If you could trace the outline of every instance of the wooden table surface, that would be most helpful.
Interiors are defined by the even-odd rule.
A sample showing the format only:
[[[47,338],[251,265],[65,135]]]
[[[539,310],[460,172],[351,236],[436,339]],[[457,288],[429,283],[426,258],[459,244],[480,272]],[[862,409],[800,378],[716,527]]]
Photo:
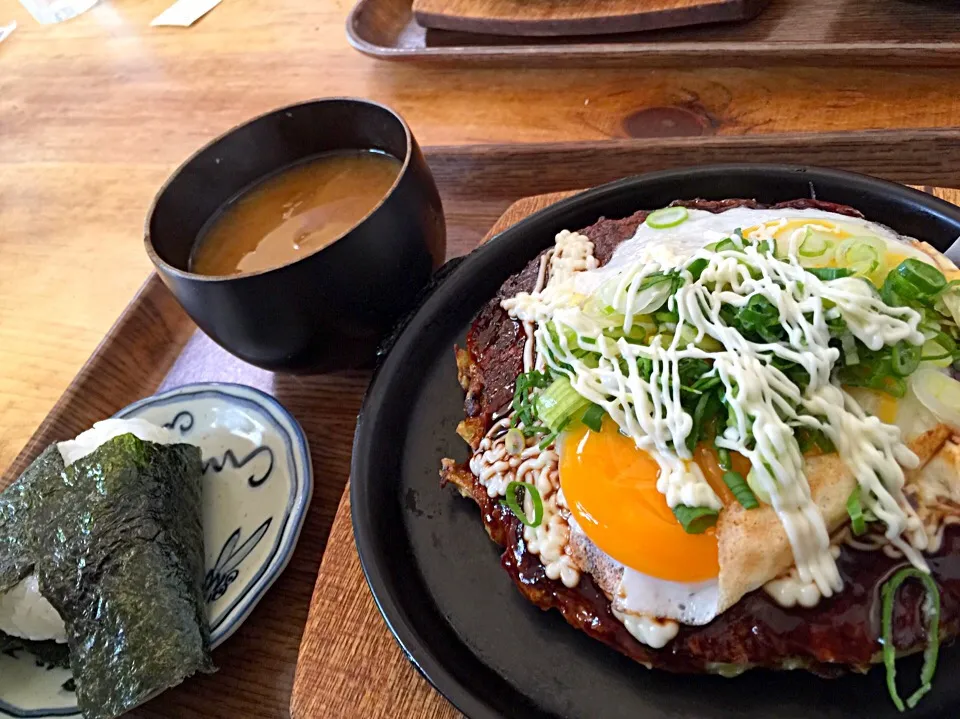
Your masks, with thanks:
[[[54,26],[38,26],[16,0],[0,0],[0,25],[15,19],[20,26],[0,47],[0,465],[8,465],[150,271],[140,240],[144,213],[159,184],[192,150],[237,122],[268,109],[315,96],[356,94],[388,103],[405,115],[423,145],[500,142],[574,141],[651,134],[731,134],[959,125],[960,121],[960,73],[942,69],[895,71],[799,69],[606,70],[576,69],[459,70],[388,64],[368,59],[348,47],[343,27],[350,0],[226,0],[191,29],[151,28],[148,24],[171,0],[107,0],[80,18]]]
[[[38,26],[16,0],[0,0],[0,26],[15,19],[20,27],[0,45],[0,470],[10,463],[150,271],[140,240],[144,213],[161,182],[191,151],[237,122],[274,107],[317,96],[354,95],[389,103],[405,115],[423,145],[504,142],[572,141],[637,136],[716,135],[881,128],[947,127],[960,125],[960,75],[955,70],[785,69],[610,70],[572,69],[461,70],[385,64],[363,57],[348,46],[343,27],[350,0],[227,0],[191,29],[151,28],[148,24],[171,0],[106,0],[79,19],[53,26]]]

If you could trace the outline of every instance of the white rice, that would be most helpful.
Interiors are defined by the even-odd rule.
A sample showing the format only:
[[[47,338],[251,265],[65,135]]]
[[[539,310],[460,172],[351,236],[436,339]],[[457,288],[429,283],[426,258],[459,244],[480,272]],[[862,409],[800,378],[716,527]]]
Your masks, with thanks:
[[[142,440],[162,444],[175,444],[178,440],[170,429],[159,427],[143,419],[117,419],[111,418],[95,423],[92,428],[85,431],[72,440],[60,442],[57,446],[65,464],[68,466],[91,453],[104,443],[120,435],[131,433]]]
[[[64,622],[51,604],[40,594],[36,577],[32,573],[7,592],[0,595],[0,630],[9,635],[36,641],[53,640],[59,643],[66,643],[66,634]]]

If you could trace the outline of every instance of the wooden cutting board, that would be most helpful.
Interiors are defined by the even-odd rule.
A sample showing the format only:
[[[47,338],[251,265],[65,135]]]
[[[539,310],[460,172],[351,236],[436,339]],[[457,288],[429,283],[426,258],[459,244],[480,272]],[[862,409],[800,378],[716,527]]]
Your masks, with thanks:
[[[756,16],[770,0],[413,0],[414,19],[425,28],[497,35],[526,36],[565,36],[610,34],[664,29],[721,22],[742,21]]]
[[[406,658],[381,617],[363,575],[353,536],[348,485],[341,499],[320,568],[300,649],[290,706],[292,719],[356,719],[453,719],[464,716],[433,689]],[[562,192],[524,198],[512,204],[484,237],[484,241],[537,211],[576,193]],[[960,204],[960,190],[924,187],[926,191],[955,204]]]

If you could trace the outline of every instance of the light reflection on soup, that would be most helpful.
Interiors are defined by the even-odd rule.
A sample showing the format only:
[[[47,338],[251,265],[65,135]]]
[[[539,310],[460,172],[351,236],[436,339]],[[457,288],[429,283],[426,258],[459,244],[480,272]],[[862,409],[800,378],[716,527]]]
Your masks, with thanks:
[[[395,157],[373,151],[349,151],[327,154],[290,168],[262,182],[217,213],[201,231],[190,261],[191,272],[208,275],[226,275],[270,269],[289,263],[332,243],[357,224],[382,200],[397,178],[402,165]]]

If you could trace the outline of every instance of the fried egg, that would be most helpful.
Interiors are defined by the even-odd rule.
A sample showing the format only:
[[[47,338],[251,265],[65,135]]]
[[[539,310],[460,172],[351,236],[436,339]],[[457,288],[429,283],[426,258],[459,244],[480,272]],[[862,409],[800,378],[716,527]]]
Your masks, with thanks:
[[[613,420],[606,418],[599,432],[582,427],[566,432],[559,444],[559,478],[573,533],[582,533],[620,572],[618,583],[611,589],[613,609],[620,614],[672,619],[686,624],[703,625],[718,614],[718,544],[713,527],[701,534],[687,534],[656,487],[661,465],[652,453],[638,449],[631,438],[621,434]],[[894,266],[907,257],[931,261],[923,252],[907,243],[890,229],[876,223],[817,210],[756,210],[740,208],[717,214],[690,209],[688,219],[674,228],[656,229],[641,223],[633,238],[619,246],[607,266],[574,276],[575,297],[593,295],[610,277],[642,262],[655,262],[671,267],[709,243],[721,240],[738,230],[751,239],[774,241],[783,253],[812,231],[829,240],[827,252],[803,260],[811,266],[829,267],[844,264],[834,256],[834,248],[865,242],[875,248],[881,269]],[[905,435],[914,436],[936,423],[925,417],[917,423],[917,407],[908,397],[901,400],[865,389],[854,394],[865,410],[887,423],[900,425]],[[725,505],[734,500],[724,482],[714,452],[700,447],[692,460]],[[735,469],[746,477],[751,465],[737,454]]]
[[[612,589],[614,610],[624,614],[672,619],[687,624],[706,624],[717,615],[719,566],[717,539],[713,527],[701,534],[688,534],[677,520],[657,486],[660,466],[651,454],[637,448],[633,440],[622,434],[610,417],[604,419],[600,432],[581,426],[564,434],[559,444],[559,476],[565,502],[571,514],[571,531],[582,533],[622,571],[616,587]],[[733,498],[720,478],[721,471],[712,452],[699,448],[693,461],[725,502]]]

